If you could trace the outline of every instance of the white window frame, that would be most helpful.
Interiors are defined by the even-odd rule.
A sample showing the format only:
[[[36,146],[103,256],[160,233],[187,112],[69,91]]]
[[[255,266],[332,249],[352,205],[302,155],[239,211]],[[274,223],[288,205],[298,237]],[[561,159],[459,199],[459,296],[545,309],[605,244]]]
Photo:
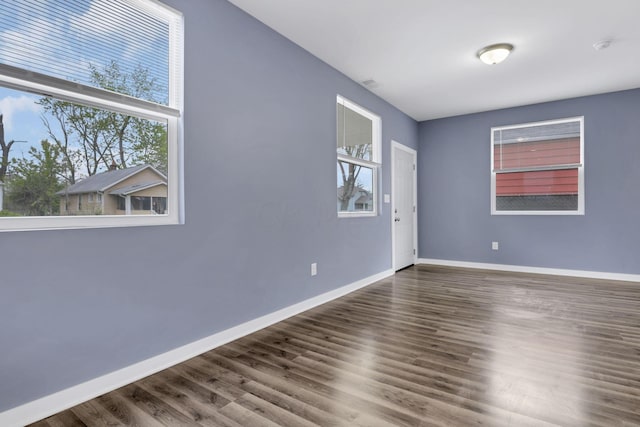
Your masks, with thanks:
[[[341,161],[365,167],[372,170],[372,179],[373,207],[373,211],[358,211],[350,212],[338,210],[338,218],[373,217],[378,216],[379,194],[379,170],[381,166],[381,155],[382,151],[381,146],[382,133],[381,132],[381,117],[348,99],[340,95],[337,95],[336,107],[342,105],[371,120],[372,122],[372,134],[371,161],[363,159],[359,159],[343,154],[337,154],[337,161]]]
[[[563,215],[567,216],[576,215],[584,215],[585,211],[584,149],[585,134],[584,129],[584,116],[579,116],[567,118],[534,122],[504,126],[494,127],[491,128],[491,141],[490,159],[491,181],[491,215]],[[523,128],[544,125],[572,122],[580,122],[580,163],[576,166],[578,170],[578,205],[576,210],[569,211],[565,210],[515,210],[511,211],[503,210],[497,210],[496,205],[496,178],[497,174],[494,168],[494,135],[496,131],[518,128]],[[528,168],[528,170],[555,170],[562,169],[562,167],[555,168],[551,167],[543,167],[539,168]]]
[[[177,224],[184,224],[183,173],[183,144],[184,50],[184,18],[182,13],[155,0],[127,0],[136,6],[168,23],[169,29],[169,105],[163,105],[46,75],[0,63],[0,85],[7,88],[36,94],[79,104],[165,123],[167,127],[168,161],[167,184],[168,188],[167,201],[169,209],[166,215],[135,216],[121,215],[23,217],[0,217],[0,232],[11,231],[92,228],[147,226]]]

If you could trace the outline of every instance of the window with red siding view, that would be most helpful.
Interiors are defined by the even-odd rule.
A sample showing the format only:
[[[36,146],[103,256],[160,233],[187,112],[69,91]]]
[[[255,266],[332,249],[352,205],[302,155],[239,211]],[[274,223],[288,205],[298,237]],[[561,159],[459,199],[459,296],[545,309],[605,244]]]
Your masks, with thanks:
[[[580,188],[579,171],[582,166],[581,143],[581,119],[572,119],[571,121],[553,122],[515,127],[493,128],[493,170],[495,174],[495,211],[578,211],[579,206]]]

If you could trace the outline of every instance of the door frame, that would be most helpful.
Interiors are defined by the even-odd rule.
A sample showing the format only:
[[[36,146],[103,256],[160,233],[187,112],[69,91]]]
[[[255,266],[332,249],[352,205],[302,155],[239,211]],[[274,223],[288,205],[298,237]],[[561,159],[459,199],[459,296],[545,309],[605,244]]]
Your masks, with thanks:
[[[414,265],[417,263],[418,255],[418,238],[417,217],[418,213],[417,196],[417,151],[392,139],[391,141],[391,212],[390,219],[392,240],[391,238],[392,250],[392,267],[394,271],[396,271],[395,258],[396,252],[395,250],[396,234],[394,223],[395,202],[394,186],[396,177],[395,174],[395,149],[402,150],[412,155],[414,161],[413,180],[413,204],[415,208],[413,214],[413,244],[415,251],[413,258]]]

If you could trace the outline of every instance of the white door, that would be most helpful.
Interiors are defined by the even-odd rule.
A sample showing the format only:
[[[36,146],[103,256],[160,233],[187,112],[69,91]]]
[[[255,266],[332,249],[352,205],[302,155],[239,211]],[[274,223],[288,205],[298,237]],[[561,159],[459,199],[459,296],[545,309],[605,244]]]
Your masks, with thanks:
[[[392,213],[393,229],[392,233],[393,247],[393,267],[396,271],[411,265],[415,264],[417,249],[416,233],[417,229],[416,194],[416,151],[394,141],[392,141]]]

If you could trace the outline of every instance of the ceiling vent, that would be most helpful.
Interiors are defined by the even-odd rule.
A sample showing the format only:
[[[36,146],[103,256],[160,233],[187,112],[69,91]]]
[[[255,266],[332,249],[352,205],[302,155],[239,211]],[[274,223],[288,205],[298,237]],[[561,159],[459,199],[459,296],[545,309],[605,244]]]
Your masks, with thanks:
[[[369,89],[373,89],[379,86],[378,82],[377,82],[373,79],[367,79],[360,82],[362,85]]]

